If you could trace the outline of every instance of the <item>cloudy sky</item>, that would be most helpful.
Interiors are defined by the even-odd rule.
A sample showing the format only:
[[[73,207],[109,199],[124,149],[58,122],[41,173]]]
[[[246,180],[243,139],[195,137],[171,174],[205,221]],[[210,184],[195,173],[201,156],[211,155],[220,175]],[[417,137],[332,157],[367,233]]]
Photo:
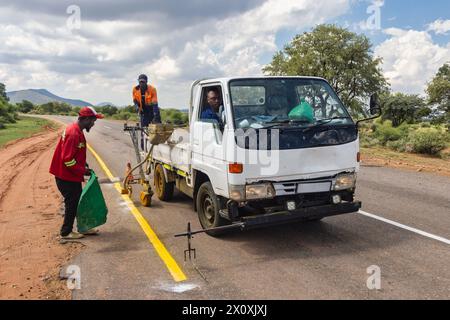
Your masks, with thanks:
[[[391,0],[193,0],[186,1],[162,0],[139,1],[93,0],[44,0],[38,1],[22,0],[8,1],[0,0],[0,81],[6,84],[8,91],[32,88],[45,88],[62,97],[83,99],[94,104],[107,101],[120,105],[131,104],[131,88],[140,73],[148,74],[151,82],[157,87],[160,105],[166,107],[185,108],[188,101],[189,84],[197,78],[243,75],[258,75],[265,64],[269,63],[273,54],[298,33],[311,30],[315,25],[322,23],[335,23],[368,36],[374,45],[374,53],[384,59],[383,69],[394,91],[423,94],[425,85],[443,63],[450,60],[450,0],[421,1]]]

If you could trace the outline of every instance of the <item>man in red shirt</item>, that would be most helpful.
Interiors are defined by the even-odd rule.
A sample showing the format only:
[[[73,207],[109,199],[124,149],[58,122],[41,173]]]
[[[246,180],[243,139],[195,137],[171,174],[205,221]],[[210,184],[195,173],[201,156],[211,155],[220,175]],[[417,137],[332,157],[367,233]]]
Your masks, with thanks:
[[[72,232],[73,226],[77,211],[78,204],[82,191],[82,184],[85,175],[89,177],[90,171],[86,163],[86,140],[83,133],[83,129],[89,132],[94,125],[96,120],[103,118],[103,115],[99,114],[91,107],[83,107],[79,112],[79,117],[77,122],[66,127],[59,141],[55,150],[49,172],[55,176],[57,186],[59,190],[64,198],[65,208],[65,212],[64,221],[60,233],[62,239],[79,239],[83,237],[83,234]]]

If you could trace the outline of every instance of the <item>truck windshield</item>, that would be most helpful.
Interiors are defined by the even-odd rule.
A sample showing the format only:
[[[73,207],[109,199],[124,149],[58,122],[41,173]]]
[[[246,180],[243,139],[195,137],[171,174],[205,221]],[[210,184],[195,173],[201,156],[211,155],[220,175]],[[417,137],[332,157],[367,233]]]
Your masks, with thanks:
[[[289,78],[267,78],[265,79],[249,79],[235,80],[230,82],[231,101],[233,110],[235,128],[239,129],[254,128],[254,129],[279,127],[309,127],[339,124],[354,124],[348,113],[333,90],[327,82],[319,79]]]

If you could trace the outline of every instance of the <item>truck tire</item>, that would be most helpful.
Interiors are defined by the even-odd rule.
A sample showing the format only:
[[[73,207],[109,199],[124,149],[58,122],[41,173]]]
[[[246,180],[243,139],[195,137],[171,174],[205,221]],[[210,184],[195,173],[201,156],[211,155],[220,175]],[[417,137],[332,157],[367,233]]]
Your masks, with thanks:
[[[221,217],[219,213],[220,206],[220,202],[217,196],[214,192],[213,188],[210,182],[204,182],[200,187],[198,191],[196,199],[197,211],[199,218],[200,223],[204,229],[213,228],[230,224],[227,220]],[[211,236],[218,236],[224,233],[224,231],[207,231],[206,233]]]
[[[154,176],[154,180],[155,190],[158,198],[162,201],[169,201],[172,199],[174,192],[174,183],[172,182],[167,182],[164,174],[164,170],[162,166],[158,164],[155,169]]]

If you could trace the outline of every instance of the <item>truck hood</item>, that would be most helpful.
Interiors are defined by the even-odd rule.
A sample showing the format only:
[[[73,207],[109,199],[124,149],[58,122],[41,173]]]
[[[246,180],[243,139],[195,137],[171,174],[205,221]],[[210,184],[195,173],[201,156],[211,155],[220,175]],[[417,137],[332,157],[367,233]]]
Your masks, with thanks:
[[[313,179],[333,176],[341,172],[354,172],[359,170],[359,164],[357,161],[357,154],[359,151],[359,139],[350,143],[341,145],[312,148],[273,151],[255,150],[248,150],[237,147],[236,154],[237,162],[244,164],[243,174],[229,174],[228,180],[230,184],[237,185],[247,184],[262,181],[275,181],[273,182]]]

